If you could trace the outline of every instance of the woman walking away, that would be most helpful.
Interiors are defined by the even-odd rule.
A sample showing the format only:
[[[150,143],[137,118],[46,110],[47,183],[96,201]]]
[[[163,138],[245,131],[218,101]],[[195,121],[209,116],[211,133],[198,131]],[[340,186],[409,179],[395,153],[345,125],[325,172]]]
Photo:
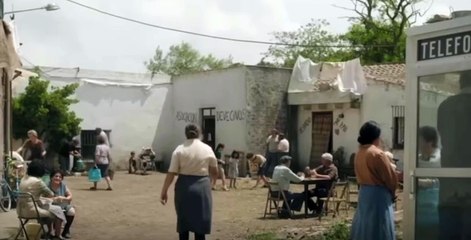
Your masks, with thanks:
[[[369,121],[362,126],[359,133],[358,141],[361,145],[356,155],[354,164],[357,180],[360,185],[358,205],[352,224],[352,240],[375,240],[379,239],[386,240],[395,240],[393,204],[395,197],[395,192],[397,185],[397,180],[395,172],[391,166],[388,158],[383,151],[379,148],[381,131],[377,123],[373,121]]]
[[[168,199],[167,192],[175,177],[178,176],[175,186],[175,206],[177,217],[177,230],[180,240],[189,240],[189,232],[195,233],[195,240],[205,240],[205,235],[211,233],[212,213],[212,198],[211,183],[209,173],[215,179],[218,174],[216,156],[211,148],[199,139],[200,133],[199,129],[195,124],[186,125],[185,132],[187,140],[176,148],[172,155],[171,161],[161,194],[161,203],[165,205]]]
[[[237,178],[239,174],[238,166],[239,162],[239,152],[235,151],[233,151],[229,160],[228,176],[230,179],[230,184],[229,188],[232,188],[237,189],[236,182]]]
[[[109,165],[112,161],[110,153],[110,149],[108,145],[106,144],[106,140],[103,136],[99,135],[97,139],[98,146],[97,144],[95,154],[95,160],[96,166],[100,169],[101,177],[105,179],[107,184],[107,188],[106,190],[110,191],[112,190],[110,177],[108,175],[108,169]],[[97,190],[97,182],[94,182],[94,186],[89,189],[91,190]]]
[[[228,191],[228,189],[226,185],[226,179],[225,175],[224,166],[225,163],[223,159],[222,160],[223,154],[223,150],[224,152],[225,145],[221,143],[219,143],[216,148],[214,152],[217,160],[218,166],[218,172],[219,176],[217,176],[214,178],[212,178],[212,189],[215,190],[216,190],[216,185],[218,177],[220,176],[222,181],[223,189],[224,191]]]

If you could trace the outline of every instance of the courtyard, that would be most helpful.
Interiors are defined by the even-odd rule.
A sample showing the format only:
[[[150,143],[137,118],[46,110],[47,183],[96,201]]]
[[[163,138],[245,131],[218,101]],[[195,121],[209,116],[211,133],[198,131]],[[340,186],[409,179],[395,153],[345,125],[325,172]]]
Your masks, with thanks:
[[[169,203],[164,207],[159,200],[160,192],[165,178],[165,174],[153,172],[146,176],[130,174],[126,172],[116,172],[114,182],[113,191],[105,191],[104,183],[98,186],[103,190],[89,191],[90,184],[87,177],[67,177],[65,180],[73,193],[73,203],[77,209],[77,217],[72,227],[72,239],[89,240],[95,239],[106,240],[152,239],[167,240],[177,239],[176,230],[176,217],[173,202],[173,190],[169,190]],[[238,189],[226,192],[221,190],[213,191],[213,230],[209,239],[217,240],[246,239],[251,235],[257,233],[278,232],[283,230],[309,228],[321,225],[325,226],[334,220],[330,216],[323,218],[321,223],[317,218],[278,219],[270,216],[263,220],[267,188],[249,189],[255,182],[248,179],[240,179]],[[302,186],[292,185],[294,191],[301,191]],[[341,211],[341,217],[345,217],[345,212]],[[341,220],[338,216],[335,221]],[[13,218],[9,221],[18,221]],[[352,211],[349,216],[353,215]]]

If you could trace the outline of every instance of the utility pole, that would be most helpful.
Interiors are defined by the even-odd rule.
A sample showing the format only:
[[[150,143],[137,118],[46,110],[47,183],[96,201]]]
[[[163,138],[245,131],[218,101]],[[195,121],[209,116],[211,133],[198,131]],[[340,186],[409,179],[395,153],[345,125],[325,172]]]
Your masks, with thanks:
[[[2,111],[4,116],[2,116],[3,118],[3,122],[2,120],[3,126],[3,136],[1,136],[3,139],[3,153],[1,157],[0,158],[0,175],[1,177],[5,173],[4,169],[6,160],[7,152],[9,156],[9,148],[8,150],[9,144],[6,143],[8,142],[7,137],[9,138],[10,134],[7,134],[6,130],[7,131],[9,126],[7,125],[9,121],[5,121],[10,114],[6,112],[9,108],[8,107],[9,101],[5,101],[4,103]],[[9,94],[9,91],[6,90],[9,88],[9,83],[8,79],[5,79],[5,74],[3,69],[1,78],[2,80],[4,89],[3,90],[3,94],[4,101]],[[0,20],[3,20],[4,16],[4,0],[0,0]],[[1,26],[3,27],[3,23]]]

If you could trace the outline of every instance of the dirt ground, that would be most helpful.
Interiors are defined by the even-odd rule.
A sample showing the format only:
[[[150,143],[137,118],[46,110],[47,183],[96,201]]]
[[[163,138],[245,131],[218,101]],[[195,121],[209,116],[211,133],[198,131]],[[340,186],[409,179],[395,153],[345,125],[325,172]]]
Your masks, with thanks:
[[[97,186],[103,190],[89,191],[90,184],[86,177],[67,177],[65,180],[73,193],[73,203],[77,209],[77,217],[71,230],[73,239],[88,240],[105,240],[109,239],[118,240],[142,239],[147,240],[170,240],[177,239],[176,230],[176,217],[173,202],[173,186],[169,191],[169,203],[165,206],[161,205],[159,198],[165,175],[161,173],[152,173],[146,176],[136,175],[125,172],[117,172],[113,184],[114,191],[104,191],[105,187],[104,181]],[[275,231],[283,227],[310,227],[320,223],[314,218],[287,220],[281,220],[274,218],[262,219],[266,200],[267,188],[261,188],[254,190],[249,189],[255,182],[246,178],[238,180],[239,188],[228,192],[217,190],[213,192],[213,230],[209,239],[215,240],[246,239],[247,235],[258,232]],[[295,191],[302,191],[301,186],[293,186]],[[333,221],[330,215],[321,221]]]

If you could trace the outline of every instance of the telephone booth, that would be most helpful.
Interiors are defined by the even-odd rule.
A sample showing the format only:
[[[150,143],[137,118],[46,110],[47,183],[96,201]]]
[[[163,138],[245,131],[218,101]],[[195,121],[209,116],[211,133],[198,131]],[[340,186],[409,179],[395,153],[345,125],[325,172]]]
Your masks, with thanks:
[[[453,19],[411,28],[408,32],[406,60],[407,81],[406,90],[406,130],[404,178],[404,239],[428,240],[471,239],[471,16],[464,11],[452,13]]]

